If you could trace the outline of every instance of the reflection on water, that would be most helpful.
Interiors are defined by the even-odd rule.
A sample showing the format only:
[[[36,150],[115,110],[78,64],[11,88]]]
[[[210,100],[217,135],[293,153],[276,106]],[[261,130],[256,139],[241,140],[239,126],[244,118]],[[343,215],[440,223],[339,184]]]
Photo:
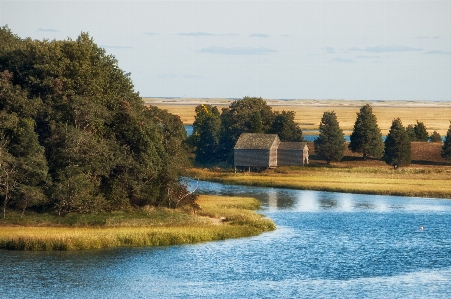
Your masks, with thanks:
[[[277,224],[277,230],[254,237],[182,246],[143,248],[124,248],[105,250],[70,252],[31,252],[1,251],[0,267],[2,271],[0,298],[369,298],[451,298],[451,201],[445,200],[365,195],[221,185],[216,183],[200,182],[198,192],[211,194],[251,196],[263,201],[263,212]]]
[[[323,210],[331,210],[341,212],[349,212],[370,210],[374,212],[387,212],[400,210],[417,212],[447,212],[451,211],[451,205],[447,204],[448,201],[433,201],[429,199],[400,197],[396,196],[385,196],[358,194],[331,192],[322,192],[306,190],[298,190],[274,188],[250,187],[246,186],[228,185],[210,182],[199,181],[197,193],[236,196],[243,196],[254,197],[260,200],[263,204],[263,208],[289,210],[300,212],[313,212]],[[190,188],[194,189],[197,183],[189,180]]]

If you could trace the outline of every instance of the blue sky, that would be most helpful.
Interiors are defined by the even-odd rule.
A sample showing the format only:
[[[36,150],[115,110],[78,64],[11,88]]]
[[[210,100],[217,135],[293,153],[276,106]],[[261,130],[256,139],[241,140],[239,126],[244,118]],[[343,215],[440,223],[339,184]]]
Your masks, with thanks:
[[[144,97],[192,97],[241,98],[245,96],[260,96],[267,99],[327,99],[451,101],[451,1],[370,1],[145,1],[40,1],[0,0],[0,25],[7,25],[17,36],[38,39],[74,39],[82,32],[88,32],[95,42],[119,60],[119,66],[126,72],[130,72],[136,90]]]

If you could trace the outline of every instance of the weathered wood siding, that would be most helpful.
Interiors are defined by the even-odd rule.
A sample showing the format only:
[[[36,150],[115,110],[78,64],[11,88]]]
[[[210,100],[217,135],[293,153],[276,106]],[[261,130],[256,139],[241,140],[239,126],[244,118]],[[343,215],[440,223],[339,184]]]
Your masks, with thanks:
[[[303,151],[301,150],[287,150],[279,149],[278,152],[278,166],[302,166],[303,164]]]
[[[248,167],[276,167],[271,165],[270,159],[274,159],[274,154],[270,154],[270,150],[256,149],[234,149],[234,167],[242,167],[240,166]],[[277,153],[276,155],[276,164],[277,162]]]
[[[306,143],[296,142],[281,142],[277,152],[278,154],[278,166],[298,166],[307,165],[309,162],[309,152],[308,147]]]
[[[270,149],[269,166],[267,167],[274,168],[278,166],[278,157],[277,150],[278,152],[278,147],[280,143],[279,139],[277,138],[272,145]]]

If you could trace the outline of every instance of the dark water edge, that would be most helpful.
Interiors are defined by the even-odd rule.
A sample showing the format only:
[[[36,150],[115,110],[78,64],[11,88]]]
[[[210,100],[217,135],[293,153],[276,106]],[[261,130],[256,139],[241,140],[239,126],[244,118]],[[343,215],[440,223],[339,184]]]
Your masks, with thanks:
[[[35,252],[1,251],[0,265],[2,273],[0,298],[252,298],[451,298],[451,201],[434,199],[364,195],[225,185],[201,181],[197,192],[210,194],[252,196],[262,201],[262,212],[276,223],[277,230],[254,237],[191,245],[149,248],[123,248],[89,251],[63,252]]]

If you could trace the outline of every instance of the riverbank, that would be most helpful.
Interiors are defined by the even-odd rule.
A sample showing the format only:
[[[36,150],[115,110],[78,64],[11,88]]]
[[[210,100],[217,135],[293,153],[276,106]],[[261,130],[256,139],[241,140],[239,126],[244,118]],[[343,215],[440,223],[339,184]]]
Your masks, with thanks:
[[[188,175],[203,180],[232,184],[264,187],[287,188],[305,190],[381,195],[390,195],[414,197],[444,198],[451,199],[451,167],[406,167],[394,170],[390,167],[367,166],[351,167],[334,163],[329,167],[323,164],[313,162],[309,167],[281,167],[260,172],[240,172],[213,170],[193,168],[188,171]]]
[[[176,209],[148,208],[138,212],[129,213],[125,212],[117,212],[106,214],[89,215],[71,214],[61,217],[46,214],[42,215],[32,214],[21,217],[19,213],[9,212],[6,220],[0,220],[0,249],[29,250],[76,250],[121,247],[156,246],[178,245],[253,236],[275,229],[274,223],[270,220],[255,212],[260,206],[260,202],[254,198],[209,196],[201,195],[196,202],[201,208],[194,213],[191,209]]]

